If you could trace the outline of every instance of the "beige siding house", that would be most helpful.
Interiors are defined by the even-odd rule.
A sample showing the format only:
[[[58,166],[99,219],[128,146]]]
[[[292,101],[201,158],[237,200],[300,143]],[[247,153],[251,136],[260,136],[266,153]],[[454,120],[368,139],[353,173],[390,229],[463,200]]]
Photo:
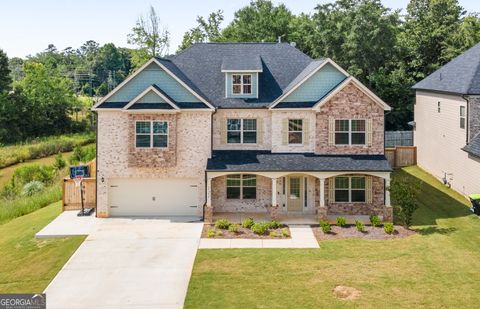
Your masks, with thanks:
[[[184,216],[211,220],[216,215],[227,213],[262,213],[274,218],[293,216],[309,216],[316,219],[339,215],[378,215],[389,221],[392,217],[388,188],[391,169],[384,155],[384,112],[390,110],[389,106],[330,59],[313,60],[289,44],[277,43],[208,43],[196,45],[169,59],[152,59],[94,106],[93,110],[98,114],[97,197],[97,216]]]
[[[480,68],[480,45],[476,45],[417,84],[413,87],[416,91],[416,98],[414,110],[415,119],[414,142],[417,147],[417,161],[420,166],[465,196],[476,193],[480,193]]]

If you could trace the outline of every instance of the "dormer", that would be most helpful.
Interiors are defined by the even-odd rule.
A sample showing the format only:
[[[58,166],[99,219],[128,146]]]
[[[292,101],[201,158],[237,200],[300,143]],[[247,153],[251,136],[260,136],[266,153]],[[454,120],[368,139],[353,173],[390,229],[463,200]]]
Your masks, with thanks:
[[[232,56],[224,57],[221,66],[221,70],[225,75],[225,98],[241,98],[245,99],[254,98],[258,98],[258,86],[259,74],[263,72],[262,63],[260,56],[242,55],[236,55]]]

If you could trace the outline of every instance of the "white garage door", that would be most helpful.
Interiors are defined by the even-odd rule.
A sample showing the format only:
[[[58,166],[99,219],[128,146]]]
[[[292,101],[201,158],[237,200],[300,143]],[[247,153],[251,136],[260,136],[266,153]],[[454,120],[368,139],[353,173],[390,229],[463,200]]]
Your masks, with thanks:
[[[198,179],[188,178],[171,178],[167,179],[114,179],[109,181],[109,198],[110,216],[198,216]]]

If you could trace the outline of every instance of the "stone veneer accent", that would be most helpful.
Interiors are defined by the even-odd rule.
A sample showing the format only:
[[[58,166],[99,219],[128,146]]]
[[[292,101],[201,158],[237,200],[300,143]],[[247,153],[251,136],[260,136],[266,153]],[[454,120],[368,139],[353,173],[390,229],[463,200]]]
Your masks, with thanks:
[[[384,110],[364,93],[352,83],[350,83],[322,106],[316,116],[316,138],[315,153],[320,154],[384,154]],[[328,128],[329,116],[338,119],[372,119],[373,135],[372,146],[337,146],[328,144]]]
[[[469,141],[470,141],[479,134],[480,134],[480,96],[470,96],[468,99],[469,104],[468,108],[469,108],[468,114],[469,113],[468,123],[469,129]]]
[[[128,166],[131,167],[159,168],[166,167],[174,167],[176,164],[176,122],[177,114],[170,113],[166,114],[128,114],[128,121],[129,125],[128,140],[129,149]],[[168,121],[168,148],[135,148],[136,121]]]
[[[110,179],[121,178],[198,178],[198,204],[197,215],[202,216],[202,208],[205,202],[205,169],[207,160],[211,155],[211,112],[182,112],[176,115],[176,165],[172,167],[135,167],[129,166],[129,141],[129,114],[119,111],[98,111],[98,130],[97,141],[98,145],[97,178],[97,217],[108,217],[109,213],[108,202],[108,185]]]
[[[372,203],[336,203],[329,200],[328,193],[329,191],[328,178],[325,182],[325,209],[317,208],[319,213],[326,210],[326,215],[379,215],[384,216],[386,207],[384,205],[384,179],[379,177],[372,176]],[[319,190],[320,182],[317,178],[316,183],[316,205],[319,205]],[[352,176],[350,175],[341,175],[344,176]]]

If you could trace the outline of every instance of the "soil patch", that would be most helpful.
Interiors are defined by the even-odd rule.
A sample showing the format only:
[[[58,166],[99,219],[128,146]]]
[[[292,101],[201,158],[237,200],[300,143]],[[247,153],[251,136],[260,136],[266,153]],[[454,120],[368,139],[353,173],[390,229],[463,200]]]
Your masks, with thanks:
[[[333,293],[336,298],[343,300],[354,300],[360,297],[362,293],[358,290],[352,287],[344,286],[337,286],[333,289]]]
[[[358,238],[376,240],[380,240],[400,238],[406,237],[415,234],[415,231],[407,229],[401,226],[395,226],[394,234],[388,234],[384,232],[383,226],[375,227],[369,226],[365,226],[365,232],[360,232],[357,230],[355,225],[349,225],[342,227],[331,225],[331,233],[324,233],[319,226],[312,226],[312,229],[317,240],[331,240],[349,238]]]
[[[269,229],[265,235],[260,235],[253,233],[250,229],[244,228],[240,226],[236,233],[221,229],[216,228],[215,225],[205,224],[203,228],[202,234],[201,238],[207,238],[230,239],[239,239],[237,238],[244,239],[286,239],[291,238],[290,233],[288,226],[284,225],[277,229]],[[215,231],[215,237],[208,237],[208,231],[211,230]],[[288,236],[282,235],[282,230],[287,232]],[[271,232],[275,233],[275,236],[271,234]],[[219,233],[217,232],[221,232],[221,236]]]

